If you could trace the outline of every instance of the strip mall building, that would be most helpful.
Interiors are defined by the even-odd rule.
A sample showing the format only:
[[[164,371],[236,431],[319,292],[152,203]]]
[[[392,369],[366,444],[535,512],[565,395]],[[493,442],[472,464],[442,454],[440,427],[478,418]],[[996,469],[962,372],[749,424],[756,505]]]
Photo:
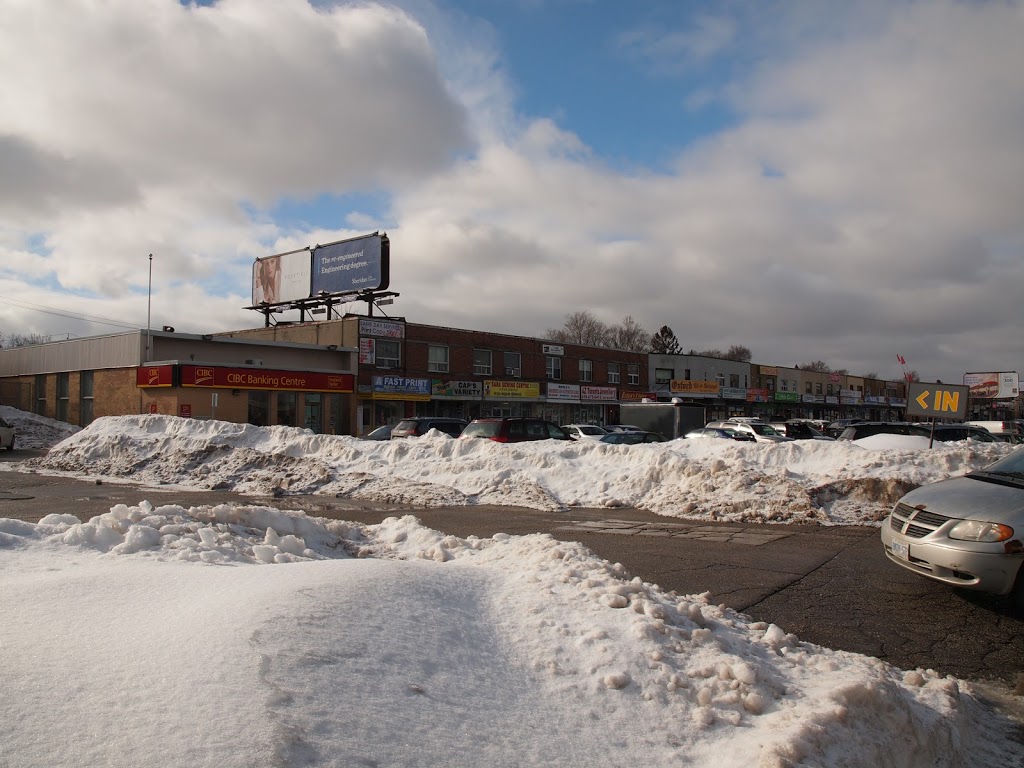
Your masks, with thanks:
[[[686,355],[660,355],[558,343],[549,340],[409,323],[400,318],[347,315],[339,319],[278,324],[226,333],[197,335],[145,330],[0,350],[0,403],[81,426],[100,416],[151,413],[243,423],[304,427],[318,433],[362,435],[375,427],[415,415],[455,416],[467,419],[495,415],[531,415],[562,423],[618,423],[620,404],[650,398],[664,401],[675,398],[704,405],[709,421],[735,416],[759,416],[767,420],[796,417],[829,419],[851,417],[889,420],[901,417],[906,405],[904,383]]]

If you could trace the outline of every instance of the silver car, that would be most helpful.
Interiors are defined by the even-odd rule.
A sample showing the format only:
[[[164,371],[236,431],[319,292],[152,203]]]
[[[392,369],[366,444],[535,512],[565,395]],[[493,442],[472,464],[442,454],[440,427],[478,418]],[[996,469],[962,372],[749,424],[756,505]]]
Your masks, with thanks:
[[[953,586],[1001,595],[1011,595],[1015,607],[1024,608],[1024,450],[1018,450],[981,470],[920,487],[902,497],[882,525],[881,537],[885,552],[891,561],[918,574]]]

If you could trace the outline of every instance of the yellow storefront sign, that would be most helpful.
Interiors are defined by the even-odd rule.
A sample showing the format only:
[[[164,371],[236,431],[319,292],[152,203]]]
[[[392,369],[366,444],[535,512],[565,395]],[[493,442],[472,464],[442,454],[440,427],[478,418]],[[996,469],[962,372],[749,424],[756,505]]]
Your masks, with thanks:
[[[720,386],[717,381],[691,380],[671,380],[670,385],[670,391],[674,394],[694,394],[715,395],[719,394]]]
[[[484,396],[491,398],[513,399],[518,398],[540,398],[540,384],[536,382],[508,381],[486,380],[484,384]]]

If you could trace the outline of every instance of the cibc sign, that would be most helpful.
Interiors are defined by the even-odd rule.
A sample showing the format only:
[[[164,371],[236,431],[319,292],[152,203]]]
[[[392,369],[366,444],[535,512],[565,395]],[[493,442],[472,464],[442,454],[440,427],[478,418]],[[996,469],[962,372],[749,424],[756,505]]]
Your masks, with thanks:
[[[906,416],[912,416],[963,420],[967,415],[969,389],[967,386],[949,385],[937,383],[911,382],[908,389]]]

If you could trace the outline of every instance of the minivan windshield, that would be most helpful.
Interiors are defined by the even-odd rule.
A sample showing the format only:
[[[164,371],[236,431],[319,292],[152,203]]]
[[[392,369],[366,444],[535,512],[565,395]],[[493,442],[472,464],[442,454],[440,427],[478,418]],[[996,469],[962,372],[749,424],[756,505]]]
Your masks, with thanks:
[[[1008,475],[1020,477],[1024,477],[1024,448],[1020,448],[1003,458],[990,465],[986,466],[982,471],[987,473]]]

